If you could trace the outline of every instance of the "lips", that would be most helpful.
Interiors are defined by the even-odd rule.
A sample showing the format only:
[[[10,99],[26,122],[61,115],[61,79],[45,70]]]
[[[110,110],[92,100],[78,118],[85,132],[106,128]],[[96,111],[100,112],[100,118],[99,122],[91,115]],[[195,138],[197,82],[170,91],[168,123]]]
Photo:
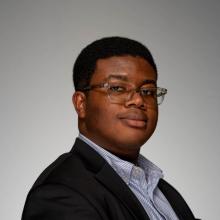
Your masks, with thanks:
[[[140,112],[129,112],[127,113],[121,114],[120,113],[119,118],[122,122],[124,124],[127,126],[134,128],[146,128],[147,123],[147,119],[146,115]]]

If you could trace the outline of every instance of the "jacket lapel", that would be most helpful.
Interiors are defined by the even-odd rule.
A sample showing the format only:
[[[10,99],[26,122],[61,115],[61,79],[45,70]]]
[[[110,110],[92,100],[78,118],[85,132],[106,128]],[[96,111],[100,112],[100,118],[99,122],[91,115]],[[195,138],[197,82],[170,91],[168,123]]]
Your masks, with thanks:
[[[126,184],[108,164],[106,163],[102,168],[98,174],[96,176],[97,180],[101,182],[107,188],[124,204],[132,215],[137,219],[145,220],[149,220],[147,214],[142,206],[136,197]]]
[[[124,205],[128,210],[134,217],[134,219],[140,220],[150,220],[147,214],[139,201],[127,185],[106,161],[94,150],[84,142],[77,138],[75,144],[73,148],[74,151],[78,153],[83,160],[88,164],[89,169],[96,173],[95,178],[118,198]]]

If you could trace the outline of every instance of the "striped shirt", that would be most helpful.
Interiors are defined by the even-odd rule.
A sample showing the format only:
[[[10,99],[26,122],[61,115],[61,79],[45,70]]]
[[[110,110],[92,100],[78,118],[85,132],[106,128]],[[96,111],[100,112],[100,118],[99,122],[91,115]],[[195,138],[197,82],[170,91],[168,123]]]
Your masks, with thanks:
[[[161,170],[155,165],[150,161],[143,156],[139,154],[137,166],[127,161],[121,159],[107,151],[90,140],[81,134],[79,134],[79,138],[85,142],[104,158],[128,186],[136,196],[144,208],[147,214],[151,220],[178,220],[176,215],[171,206],[163,194],[157,186],[160,178],[163,178],[163,174]]]

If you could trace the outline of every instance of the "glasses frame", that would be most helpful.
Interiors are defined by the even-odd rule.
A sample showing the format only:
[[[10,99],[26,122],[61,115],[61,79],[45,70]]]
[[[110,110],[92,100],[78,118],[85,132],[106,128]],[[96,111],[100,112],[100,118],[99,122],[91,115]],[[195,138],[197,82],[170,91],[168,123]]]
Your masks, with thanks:
[[[106,91],[108,95],[110,102],[113,101],[111,97],[111,95],[109,91],[110,87],[110,83],[108,82],[103,82],[103,83],[91,85],[85,87],[80,91],[88,91],[99,88],[103,88],[107,90]],[[151,87],[153,88],[149,88],[149,90],[153,89],[157,89],[157,91],[159,90],[160,92],[156,94],[155,98],[161,97],[161,100],[159,104],[157,98],[157,104],[160,105],[161,105],[163,101],[166,94],[167,94],[167,90],[166,88],[158,87]],[[135,92],[138,93],[143,99],[143,95],[141,93],[141,89],[143,85],[136,88],[133,88],[127,91],[129,95],[127,100],[123,101],[125,102],[129,101],[131,99]],[[118,103],[122,103],[124,102],[120,102]],[[113,102],[111,103],[116,103],[114,102]]]

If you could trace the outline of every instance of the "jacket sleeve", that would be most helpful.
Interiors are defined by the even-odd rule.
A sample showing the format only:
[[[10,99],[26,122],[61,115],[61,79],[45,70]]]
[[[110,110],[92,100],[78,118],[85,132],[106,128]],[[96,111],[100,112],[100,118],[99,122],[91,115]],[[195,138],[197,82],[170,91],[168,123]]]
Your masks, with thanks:
[[[47,185],[39,186],[36,188],[31,190],[27,198],[24,208],[22,216],[22,220],[82,220],[101,220],[101,217],[97,209],[82,195],[75,191],[71,189],[66,187],[67,186],[52,184],[54,185]]]

